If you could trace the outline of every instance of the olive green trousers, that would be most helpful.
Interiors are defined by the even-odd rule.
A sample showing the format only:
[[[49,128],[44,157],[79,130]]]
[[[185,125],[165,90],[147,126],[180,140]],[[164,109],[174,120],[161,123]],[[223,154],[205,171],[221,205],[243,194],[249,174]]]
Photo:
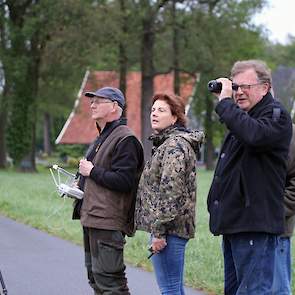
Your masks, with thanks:
[[[123,235],[120,231],[89,228],[84,227],[83,230],[84,238],[85,264],[87,269],[89,284],[94,289],[95,295],[129,295],[130,293],[128,288],[126,275],[125,272],[126,267],[124,263],[123,254],[123,250],[125,242],[125,239]]]

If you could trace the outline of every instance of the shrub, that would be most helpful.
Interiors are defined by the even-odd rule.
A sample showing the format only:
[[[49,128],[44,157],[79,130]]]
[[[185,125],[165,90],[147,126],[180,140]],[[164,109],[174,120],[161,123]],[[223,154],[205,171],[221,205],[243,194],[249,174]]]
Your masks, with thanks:
[[[58,145],[56,149],[58,153],[60,158],[65,162],[67,162],[68,158],[72,158],[79,159],[83,156],[87,147],[86,145],[81,145],[75,144],[71,145],[69,144],[65,144],[63,145]]]

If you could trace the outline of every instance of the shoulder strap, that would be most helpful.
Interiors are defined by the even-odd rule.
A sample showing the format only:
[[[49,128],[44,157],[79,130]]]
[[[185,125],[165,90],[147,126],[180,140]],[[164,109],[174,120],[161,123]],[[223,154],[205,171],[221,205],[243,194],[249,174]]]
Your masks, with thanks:
[[[280,119],[281,109],[277,107],[275,107],[274,109],[273,107],[273,112],[272,119],[275,123],[276,122]]]

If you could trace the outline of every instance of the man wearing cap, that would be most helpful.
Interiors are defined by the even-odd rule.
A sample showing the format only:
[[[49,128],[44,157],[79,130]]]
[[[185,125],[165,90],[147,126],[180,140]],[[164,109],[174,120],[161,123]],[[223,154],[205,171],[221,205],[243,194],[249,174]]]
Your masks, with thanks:
[[[134,225],[133,221],[136,190],[143,165],[143,150],[141,144],[130,129],[126,125],[126,120],[122,118],[122,113],[125,106],[125,99],[123,94],[119,89],[111,87],[105,87],[93,92],[86,92],[85,96],[89,97],[92,117],[96,122],[99,134],[95,141],[89,148],[86,154],[86,159],[80,160],[79,167],[80,178],[78,185],[84,192],[84,198],[80,213],[80,218],[83,229],[84,238],[85,260],[89,282],[95,294],[130,294],[125,273],[125,267],[123,257],[123,249],[125,242],[124,235],[134,235]]]

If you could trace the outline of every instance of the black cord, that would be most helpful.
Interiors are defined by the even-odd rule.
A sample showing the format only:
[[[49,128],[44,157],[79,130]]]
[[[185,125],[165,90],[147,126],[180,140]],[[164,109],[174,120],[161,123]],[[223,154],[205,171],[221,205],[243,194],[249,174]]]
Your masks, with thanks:
[[[149,256],[148,255],[147,259],[150,259],[155,253],[152,248],[152,246],[148,248],[148,251],[151,252]]]
[[[0,272],[0,282],[3,290],[3,294],[6,295],[8,294],[4,281],[1,271]]]

